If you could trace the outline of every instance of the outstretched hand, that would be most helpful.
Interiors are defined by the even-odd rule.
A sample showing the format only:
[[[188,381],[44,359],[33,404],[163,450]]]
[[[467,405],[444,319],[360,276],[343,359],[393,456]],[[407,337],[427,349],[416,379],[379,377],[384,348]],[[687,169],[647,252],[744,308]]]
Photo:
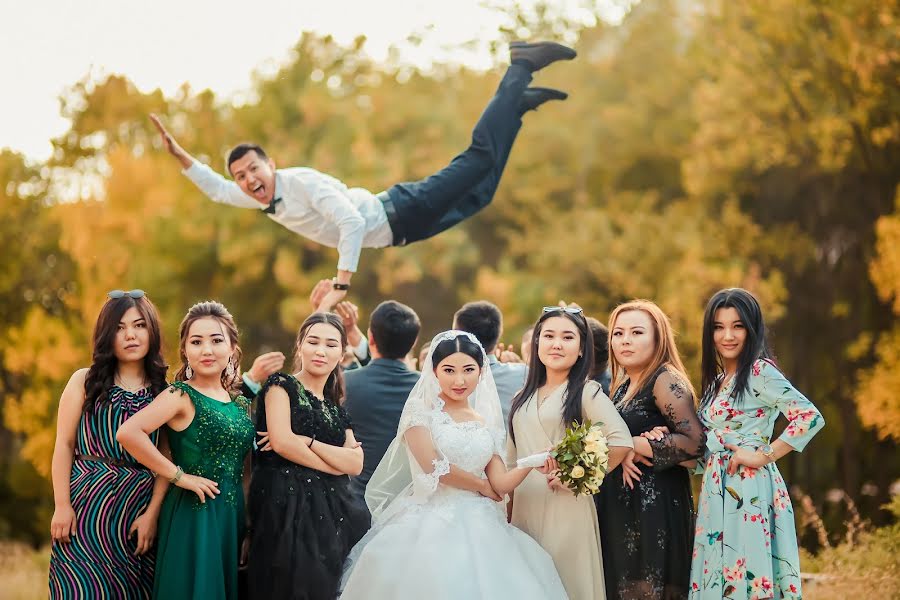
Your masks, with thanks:
[[[184,151],[165,127],[157,115],[152,113],[148,116],[160,134],[161,140],[166,150],[172,155],[177,158],[184,168],[190,167],[193,162],[193,158]]]
[[[343,300],[347,293],[345,290],[340,290],[332,289],[327,292],[318,305],[315,312],[329,312],[333,311],[336,305]]]
[[[248,373],[251,379],[260,384],[264,383],[270,375],[278,371],[284,366],[285,358],[284,354],[276,351],[262,354],[255,359]]]
[[[505,345],[503,342],[497,344],[494,352],[497,359],[503,363],[524,363],[523,359],[516,353],[512,344]]]
[[[157,115],[151,113],[149,117],[152,122],[160,134],[164,146],[166,150],[176,156],[175,149],[178,145],[178,144],[167,130]]]

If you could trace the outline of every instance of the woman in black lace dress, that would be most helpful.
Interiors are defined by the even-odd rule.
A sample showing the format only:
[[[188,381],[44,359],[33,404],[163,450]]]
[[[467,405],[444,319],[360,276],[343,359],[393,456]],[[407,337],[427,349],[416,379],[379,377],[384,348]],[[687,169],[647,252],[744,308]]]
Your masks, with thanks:
[[[294,376],[277,373],[270,376],[260,393],[256,426],[257,432],[267,432],[268,440],[257,455],[250,484],[249,507],[251,529],[248,580],[251,597],[291,600],[335,599],[344,562],[350,550],[369,528],[369,515],[365,508],[354,503],[348,487],[349,475],[358,475],[363,465],[362,450],[353,435],[349,417],[340,403],[343,398],[343,381],[339,364],[348,341],[341,321],[335,314],[315,313],[300,328],[297,341]]]
[[[635,301],[616,307],[610,318],[610,336],[613,402],[631,431],[635,449],[618,468],[611,472],[595,497],[602,545],[607,598],[629,600],[666,600],[688,597],[694,526],[693,504],[688,470],[678,464],[699,457],[704,445],[704,434],[695,411],[692,390],[677,350],[668,318],[655,304],[645,301]],[[669,429],[659,440],[650,440],[640,435],[658,426]]]

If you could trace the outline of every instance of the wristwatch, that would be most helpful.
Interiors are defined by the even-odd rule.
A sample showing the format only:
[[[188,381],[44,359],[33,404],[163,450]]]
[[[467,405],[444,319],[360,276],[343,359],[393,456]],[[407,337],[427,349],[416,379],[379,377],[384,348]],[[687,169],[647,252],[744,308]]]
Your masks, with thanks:
[[[763,454],[766,458],[770,460],[770,462],[774,462],[774,456],[775,452],[773,447],[768,444],[763,444],[757,448],[757,451]]]
[[[350,289],[351,286],[350,283],[340,283],[333,279],[332,282],[332,286],[334,290],[346,291]]]

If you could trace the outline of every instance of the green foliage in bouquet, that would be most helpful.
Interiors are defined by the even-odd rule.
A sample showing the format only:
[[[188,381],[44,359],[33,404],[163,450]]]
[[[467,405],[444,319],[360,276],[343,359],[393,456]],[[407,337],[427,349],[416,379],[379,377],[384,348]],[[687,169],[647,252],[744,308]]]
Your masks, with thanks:
[[[607,472],[608,464],[608,447],[606,438],[600,427],[601,423],[592,424],[588,419],[580,424],[574,422],[564,433],[562,440],[549,454],[559,463],[559,480],[577,496],[596,494]]]

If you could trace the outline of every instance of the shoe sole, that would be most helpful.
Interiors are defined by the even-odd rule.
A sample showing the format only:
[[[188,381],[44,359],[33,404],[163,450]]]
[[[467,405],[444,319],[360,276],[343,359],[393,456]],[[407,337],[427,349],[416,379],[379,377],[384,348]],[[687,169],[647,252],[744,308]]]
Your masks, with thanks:
[[[577,52],[573,49],[559,43],[553,42],[530,43],[528,42],[514,41],[509,44],[510,49],[515,48],[524,48],[522,49],[545,47],[549,45],[555,46],[557,49],[562,50],[565,55],[564,58],[568,60],[573,59],[577,56]]]

